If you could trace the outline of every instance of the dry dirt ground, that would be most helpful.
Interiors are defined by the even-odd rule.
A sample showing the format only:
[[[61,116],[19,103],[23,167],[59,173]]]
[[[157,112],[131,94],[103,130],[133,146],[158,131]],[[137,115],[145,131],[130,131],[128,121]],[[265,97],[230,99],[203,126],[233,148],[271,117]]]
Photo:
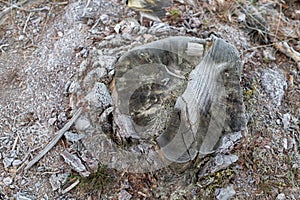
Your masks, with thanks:
[[[229,199],[300,199],[300,34],[300,2],[296,0],[267,0],[249,1],[203,0],[176,1],[162,24],[140,26],[130,19],[137,15],[118,0],[61,1],[57,0],[42,1],[26,0],[0,0],[0,199]],[[27,163],[36,156],[71,118],[82,99],[91,88],[96,79],[108,84],[114,74],[111,65],[118,56],[132,47],[172,35],[187,35],[201,37],[207,37],[212,31],[238,48],[243,63],[242,82],[244,101],[248,123],[248,133],[234,147],[231,153],[238,156],[238,161],[213,174],[184,179],[182,174],[165,169],[156,172],[135,174],[108,168],[94,160],[92,155],[78,142],[81,138],[80,130],[85,130],[86,123],[83,118],[70,129],[69,136],[65,135],[37,164],[26,170]],[[102,70],[97,71],[100,64]],[[86,166],[81,166],[82,161]]]

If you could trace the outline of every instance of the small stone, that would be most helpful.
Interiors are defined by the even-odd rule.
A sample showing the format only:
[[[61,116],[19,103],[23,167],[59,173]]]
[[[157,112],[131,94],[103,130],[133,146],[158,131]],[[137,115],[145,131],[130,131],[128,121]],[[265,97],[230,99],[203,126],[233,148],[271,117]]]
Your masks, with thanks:
[[[218,154],[215,158],[215,162],[217,166],[222,166],[226,167],[235,162],[238,160],[238,156],[234,155],[224,155]]]
[[[283,126],[286,131],[289,127],[290,123],[290,121],[291,117],[289,113],[287,113],[283,115],[282,120]]]
[[[277,195],[276,200],[285,200],[286,198],[284,193],[281,193]]]
[[[73,94],[80,90],[80,84],[78,82],[74,81],[72,82],[71,82],[68,89],[68,93]]]
[[[126,190],[121,190],[118,195],[118,200],[130,200],[132,197],[131,193],[130,195]]]
[[[219,200],[230,200],[236,193],[233,187],[233,185],[231,185],[225,188],[220,188],[216,190],[216,198]]]
[[[20,41],[24,40],[25,36],[24,35],[20,35],[18,39],[20,40],[18,41]]]
[[[88,19],[87,24],[89,26],[93,26],[94,24],[94,19],[90,19],[92,18]]]
[[[265,69],[262,74],[261,81],[262,86],[267,94],[269,94],[269,98],[273,101],[270,102],[270,106],[274,104],[279,107],[281,105],[281,101],[284,95],[287,85],[284,74],[281,71],[277,70],[269,69]]]
[[[264,59],[266,59],[268,61],[275,61],[276,60],[274,50],[273,48],[267,48],[263,51]]]
[[[95,83],[94,87],[85,98],[89,103],[91,105],[97,108],[101,108],[104,109],[112,105],[113,103],[112,98],[105,84],[98,82],[96,83]]]
[[[75,143],[73,142],[77,142],[86,136],[84,134],[80,134],[74,133],[67,131],[64,135],[67,140],[67,141],[71,142]]]
[[[91,126],[90,122],[87,118],[83,117],[80,117],[75,123],[75,128],[80,131],[82,131],[86,130]]]
[[[59,37],[63,37],[64,34],[62,33],[64,32],[58,31],[57,34]]]
[[[282,145],[285,150],[289,149],[288,148],[288,143],[287,138],[283,138],[282,141]]]
[[[88,73],[84,79],[84,86],[89,86],[93,84],[98,81],[102,81],[100,80],[103,79],[107,74],[107,70],[105,68],[99,67],[95,69],[94,69]]]
[[[65,112],[61,112],[61,114],[60,112],[57,118],[58,121],[63,122],[67,121],[67,119],[68,121],[67,116]]]
[[[16,159],[18,160],[14,160],[12,164],[13,166],[17,166],[22,164],[24,162],[21,160]]]
[[[93,65],[94,68],[94,66],[101,67],[107,69],[107,71],[109,71],[113,69],[114,67],[114,63],[116,62],[117,58],[113,56],[102,56],[98,58],[100,59],[96,61]]]
[[[14,159],[15,158],[5,157],[3,160],[4,168],[7,168],[11,166]]]
[[[102,14],[100,17],[101,22],[104,24],[108,24],[110,19],[109,20],[109,16],[106,14]]]
[[[3,183],[7,186],[11,185],[13,181],[10,177],[7,177],[3,179]]]
[[[52,174],[49,180],[51,186],[53,191],[60,189],[66,182],[69,175],[68,173],[64,173],[62,174]]]
[[[79,157],[77,155],[69,153],[69,152],[65,150],[65,151],[62,152],[61,155],[64,159],[66,163],[67,163],[77,172],[83,177],[87,177],[91,174],[90,173],[86,168]]]
[[[240,22],[244,22],[246,18],[246,15],[243,13],[242,13],[238,16],[237,21]]]
[[[87,60],[83,60],[79,66],[79,71],[78,69],[79,75],[83,75],[81,74],[84,73],[86,70],[88,66],[89,65]]]
[[[48,126],[50,126],[54,125],[54,124],[56,121],[57,120],[55,116],[54,118],[49,118],[48,122]]]
[[[133,40],[133,38],[131,34],[127,33],[123,33],[122,36],[122,38],[129,41]]]

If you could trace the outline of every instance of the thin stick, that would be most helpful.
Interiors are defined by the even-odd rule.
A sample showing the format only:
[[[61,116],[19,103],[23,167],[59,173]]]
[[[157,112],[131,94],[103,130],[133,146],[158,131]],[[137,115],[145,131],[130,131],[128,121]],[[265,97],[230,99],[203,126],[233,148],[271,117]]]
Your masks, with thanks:
[[[82,110],[81,106],[75,113],[71,119],[62,129],[58,131],[56,135],[48,145],[33,159],[29,162],[25,168],[25,170],[28,170],[30,168],[43,157],[46,153],[52,149],[64,134],[72,125],[78,118],[81,114]]]
[[[24,35],[29,21],[32,14],[33,13],[29,13],[28,17],[27,17],[23,30]]]
[[[77,180],[68,187],[62,191],[62,194],[64,194],[70,191],[71,190],[81,182],[77,179]]]

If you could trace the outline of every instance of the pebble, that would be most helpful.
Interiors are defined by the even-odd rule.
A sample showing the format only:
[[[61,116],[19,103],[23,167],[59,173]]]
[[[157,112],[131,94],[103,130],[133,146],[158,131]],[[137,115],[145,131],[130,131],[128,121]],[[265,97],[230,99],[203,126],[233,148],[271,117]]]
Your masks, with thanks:
[[[132,197],[131,193],[130,195],[126,190],[122,190],[119,192],[118,199],[119,200],[130,200]]]
[[[284,193],[281,193],[277,195],[276,200],[285,200],[286,198]]]
[[[289,127],[290,123],[290,121],[291,117],[289,113],[287,113],[283,115],[282,120],[283,126],[286,131]]]
[[[271,100],[270,104],[274,104],[279,107],[281,105],[281,101],[284,95],[287,85],[284,74],[280,71],[277,68],[276,70],[272,69],[266,69],[262,71],[261,82],[262,86],[267,94],[269,94],[269,97]]]
[[[80,134],[74,133],[67,131],[64,135],[67,141],[72,142],[77,142],[86,136],[84,134]]]
[[[58,31],[57,34],[59,37],[63,37],[64,34],[62,33],[64,32]]]
[[[13,181],[12,178],[8,177],[7,177],[3,179],[3,183],[7,186],[11,185]]]
[[[246,15],[243,13],[241,13],[238,17],[238,19],[237,17],[238,22],[244,22],[246,19]]]
[[[69,175],[69,173],[64,173],[62,174],[52,174],[49,179],[49,181],[53,191],[57,190],[61,188],[63,184],[65,184]]]
[[[232,198],[236,193],[233,187],[233,185],[231,185],[225,188],[218,188],[216,191],[216,199],[221,200],[228,200]]]
[[[238,156],[234,155],[224,155],[218,154],[215,158],[215,162],[217,166],[226,166],[226,167],[235,162],[238,160]]]
[[[18,160],[14,160],[12,163],[13,166],[17,166],[22,164],[24,162],[22,160],[16,159]]]
[[[89,86],[91,85],[97,81],[102,80],[100,79],[104,79],[107,74],[107,70],[105,68],[99,67],[94,69],[89,72],[88,73],[84,79],[84,86],[87,87],[85,86]]]
[[[19,192],[18,192],[16,196],[15,194],[16,200],[35,200],[36,198],[35,197],[24,192],[25,193]]]
[[[6,168],[10,167],[14,159],[15,158],[5,157],[3,160],[4,168]]]
[[[20,35],[18,39],[20,40],[18,41],[20,41],[24,40],[25,36],[24,35]]]
[[[108,24],[110,19],[108,15],[106,14],[102,14],[100,17],[101,22],[104,24]]]
[[[95,83],[94,87],[85,98],[89,103],[91,105],[97,108],[101,108],[104,109],[108,107],[113,104],[113,101],[107,88],[106,85],[100,82],[96,82],[98,83]]]
[[[86,118],[82,116],[83,117],[81,117],[78,119],[77,120],[75,123],[75,126],[76,130],[82,131],[86,130],[91,126],[90,121]]]
[[[56,121],[57,120],[55,116],[54,118],[49,118],[48,123],[49,126],[55,125],[54,124]]]

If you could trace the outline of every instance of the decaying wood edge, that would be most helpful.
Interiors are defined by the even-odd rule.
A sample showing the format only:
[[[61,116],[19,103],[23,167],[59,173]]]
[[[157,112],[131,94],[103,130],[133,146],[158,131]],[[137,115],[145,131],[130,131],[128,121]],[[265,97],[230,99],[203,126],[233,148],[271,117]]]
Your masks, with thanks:
[[[56,135],[48,145],[34,158],[30,161],[24,169],[27,170],[33,166],[36,163],[49,151],[54,147],[64,134],[73,124],[78,118],[81,114],[82,112],[82,108],[80,107],[74,114],[73,116],[68,123],[65,124],[63,128],[58,131]]]

